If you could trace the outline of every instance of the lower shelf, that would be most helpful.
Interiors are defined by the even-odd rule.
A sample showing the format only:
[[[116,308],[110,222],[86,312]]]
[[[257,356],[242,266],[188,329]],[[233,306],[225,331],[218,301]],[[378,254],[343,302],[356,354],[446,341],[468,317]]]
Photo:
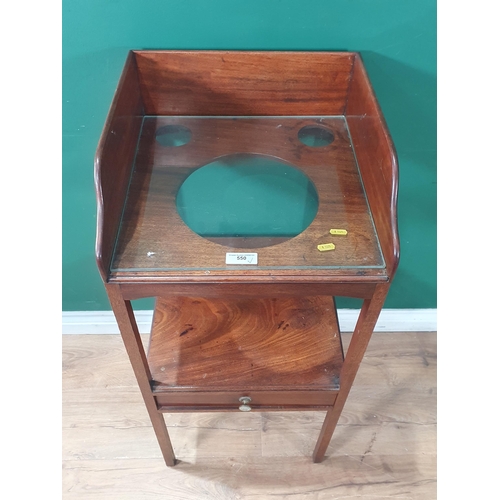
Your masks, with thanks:
[[[339,387],[340,372],[343,362],[342,345],[333,298],[320,296],[273,299],[215,300],[182,297],[159,298],[156,305],[148,355],[148,361],[152,377],[152,388],[160,411],[214,409],[238,409],[241,397],[251,397],[251,409],[332,405]]]

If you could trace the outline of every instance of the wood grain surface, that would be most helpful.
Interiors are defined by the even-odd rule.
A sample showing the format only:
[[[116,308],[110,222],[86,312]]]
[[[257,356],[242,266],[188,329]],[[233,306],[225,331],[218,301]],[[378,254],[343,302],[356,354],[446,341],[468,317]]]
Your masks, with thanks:
[[[146,114],[159,115],[286,115],[323,114],[343,114],[354,54],[343,52],[289,52],[269,51],[265,52],[243,51],[134,51],[146,108]]]
[[[255,390],[261,391],[282,389],[291,391],[316,390],[331,390],[337,387],[343,360],[340,338],[334,304],[331,297],[307,297],[276,299],[239,299],[228,300],[181,297],[157,298],[148,355],[148,361],[152,376],[154,391],[168,390],[218,391],[222,389]]]
[[[177,500],[222,499],[284,499],[319,500],[333,498],[432,500],[436,498],[436,333],[374,333],[324,461],[313,465],[310,456],[326,412],[226,413],[164,414],[179,463],[175,468],[166,468],[120,335],[63,335],[63,499],[68,500],[147,500],[161,498]],[[347,347],[351,335],[343,335]]]

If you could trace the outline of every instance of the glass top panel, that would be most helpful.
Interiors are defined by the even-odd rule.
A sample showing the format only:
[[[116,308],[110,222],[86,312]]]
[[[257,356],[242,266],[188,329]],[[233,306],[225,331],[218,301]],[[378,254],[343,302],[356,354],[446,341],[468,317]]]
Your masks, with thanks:
[[[143,121],[136,156],[113,259],[112,271],[232,270],[237,269],[291,269],[382,268],[384,263],[344,117],[196,117],[146,116]]]

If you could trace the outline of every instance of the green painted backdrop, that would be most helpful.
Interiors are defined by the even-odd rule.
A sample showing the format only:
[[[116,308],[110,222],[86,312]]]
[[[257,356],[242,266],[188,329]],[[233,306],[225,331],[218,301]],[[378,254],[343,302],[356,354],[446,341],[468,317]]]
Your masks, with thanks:
[[[93,157],[102,128],[128,49],[346,50],[361,52],[397,149],[400,166],[399,222],[401,245],[401,263],[385,306],[392,308],[436,308],[436,0],[403,1],[399,0],[286,0],[151,0],[147,2],[135,0],[63,0],[63,311],[110,309],[94,260],[96,209],[93,181]],[[152,301],[138,302],[137,308],[152,309]],[[354,301],[343,300],[340,307],[358,307]]]

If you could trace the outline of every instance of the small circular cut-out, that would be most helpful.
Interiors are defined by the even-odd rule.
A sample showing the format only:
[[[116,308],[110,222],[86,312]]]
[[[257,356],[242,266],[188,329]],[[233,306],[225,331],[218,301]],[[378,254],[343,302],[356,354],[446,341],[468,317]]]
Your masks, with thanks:
[[[181,185],[176,198],[177,212],[186,225],[197,234],[208,239],[233,238],[232,245],[238,246],[236,239],[268,238],[283,241],[295,237],[306,229],[314,219],[318,210],[318,194],[312,181],[299,169],[277,159],[255,154],[235,154],[220,158],[194,171]],[[264,247],[276,243],[264,243]]]
[[[180,125],[166,125],[157,129],[156,134],[156,141],[163,146],[168,147],[178,147],[187,144],[191,139],[192,134],[190,128]]]
[[[310,147],[321,147],[326,146],[330,144],[334,141],[334,134],[328,129],[324,127],[313,125],[308,125],[300,129],[298,133],[298,139],[304,144]]]

